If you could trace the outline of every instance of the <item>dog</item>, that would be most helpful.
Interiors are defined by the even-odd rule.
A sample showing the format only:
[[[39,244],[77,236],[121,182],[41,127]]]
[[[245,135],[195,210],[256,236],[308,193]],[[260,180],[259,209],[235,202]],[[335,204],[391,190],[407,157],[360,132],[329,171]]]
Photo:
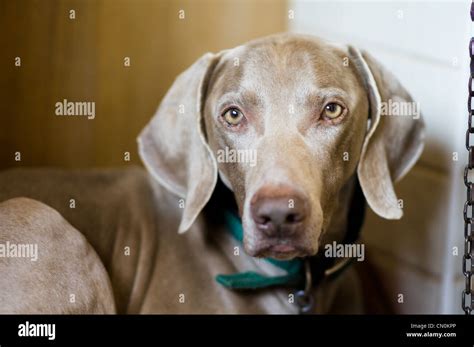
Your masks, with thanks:
[[[66,221],[70,234],[84,234],[87,247],[98,252],[91,260],[99,269],[102,262],[108,276],[101,280],[78,271],[75,283],[78,293],[82,287],[82,276],[100,283],[86,295],[108,302],[92,312],[118,313],[296,313],[302,310],[295,297],[295,288],[272,286],[258,289],[234,290],[235,277],[215,277],[221,274],[252,271],[262,273],[258,281],[285,277],[282,268],[296,259],[309,259],[319,255],[324,245],[345,241],[352,198],[359,187],[370,209],[384,219],[399,219],[403,215],[393,185],[411,169],[423,150],[424,124],[421,116],[397,116],[381,111],[385,103],[413,103],[412,98],[391,73],[367,53],[349,45],[330,43],[315,37],[295,34],[277,34],[217,53],[206,53],[177,78],[162,101],[156,113],[138,137],[139,154],[149,174],[138,168],[114,170],[67,171],[48,169],[12,169],[0,174],[0,211],[8,208],[8,199],[24,196],[41,201],[59,211]],[[360,282],[351,266],[334,279],[324,279],[315,287],[311,286],[311,265],[305,265],[306,285],[303,299],[312,301],[307,311],[314,313],[360,313],[362,309]],[[2,240],[15,234],[26,241],[35,230],[23,227],[19,219],[16,224],[0,224]],[[235,201],[234,220],[242,230],[241,244],[229,231],[229,223],[220,223],[230,200]],[[72,257],[57,259],[61,263],[73,261],[79,252],[64,238],[42,252],[45,257],[56,257],[55,249],[66,248]],[[4,278],[19,289],[34,270],[22,272],[20,281],[10,260]],[[54,302],[54,312],[85,313],[90,305],[75,306],[66,300]],[[33,302],[27,307],[10,302],[0,306],[2,312],[38,312]],[[210,211],[202,213],[215,197],[217,185],[230,193]],[[68,205],[71,197],[77,198],[78,207]],[[112,291],[99,290],[110,282]],[[31,210],[24,208],[20,213],[28,216]],[[223,278],[233,283],[225,287]],[[67,298],[70,291],[59,290]],[[51,302],[52,298],[45,295],[42,299]],[[28,282],[32,292],[36,284]],[[47,267],[36,270],[47,272]]]

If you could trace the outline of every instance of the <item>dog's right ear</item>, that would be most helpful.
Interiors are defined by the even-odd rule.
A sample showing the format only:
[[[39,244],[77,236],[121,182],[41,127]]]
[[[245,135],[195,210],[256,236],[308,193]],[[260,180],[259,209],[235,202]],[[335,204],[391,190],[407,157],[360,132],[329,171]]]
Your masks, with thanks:
[[[198,60],[177,78],[165,96],[154,116],[138,136],[139,154],[145,166],[153,177],[166,188],[180,197],[184,198],[184,209],[179,229],[180,234],[187,231],[209,199],[214,189],[217,179],[217,163],[205,139],[203,127],[203,111],[208,82],[220,55],[207,53]]]
[[[349,47],[349,53],[366,87],[370,106],[369,118],[370,122],[370,128],[366,135],[357,171],[360,184],[369,205],[379,216],[388,219],[400,219],[403,213],[398,205],[398,201],[393,184],[403,177],[412,167],[418,159],[423,149],[424,141],[424,124],[421,114],[400,116],[389,110],[382,114],[383,104],[387,105],[391,102],[398,105],[414,103],[411,96],[390,71],[385,68],[368,54],[353,47]]]

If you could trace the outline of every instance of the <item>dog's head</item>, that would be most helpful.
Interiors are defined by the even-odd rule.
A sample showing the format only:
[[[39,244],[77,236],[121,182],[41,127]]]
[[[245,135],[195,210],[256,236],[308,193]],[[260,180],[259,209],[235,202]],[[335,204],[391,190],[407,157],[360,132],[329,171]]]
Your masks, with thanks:
[[[163,185],[186,200],[179,232],[186,231],[208,201],[214,189],[219,174],[223,182],[234,192],[243,221],[245,250],[250,255],[287,259],[297,256],[313,255],[317,252],[321,237],[330,227],[343,202],[348,200],[348,184],[356,173],[369,206],[379,215],[388,219],[399,219],[402,214],[393,186],[412,166],[420,155],[423,145],[423,123],[419,113],[400,115],[390,105],[413,107],[412,99],[394,77],[371,57],[350,46],[336,46],[311,37],[284,34],[268,37],[216,54],[206,54],[177,78],[151,121],[138,138],[140,154],[148,170]]]

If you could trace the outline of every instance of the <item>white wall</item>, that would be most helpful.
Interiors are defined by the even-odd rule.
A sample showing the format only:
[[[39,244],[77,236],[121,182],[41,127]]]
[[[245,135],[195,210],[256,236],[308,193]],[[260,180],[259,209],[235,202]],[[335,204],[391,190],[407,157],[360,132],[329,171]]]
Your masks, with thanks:
[[[467,119],[467,86],[469,71],[468,45],[471,32],[469,10],[471,1],[420,1],[416,2],[384,1],[302,1],[294,0],[289,2],[289,10],[294,10],[295,18],[289,21],[289,31],[308,33],[335,41],[349,43],[366,49],[397,76],[420,105],[427,127],[427,140],[425,150],[420,161],[405,179],[397,185],[397,193],[404,201],[405,217],[400,221],[385,221],[369,212],[363,234],[372,259],[383,276],[383,284],[398,313],[460,313],[461,288],[464,284],[461,269],[463,246],[462,204],[465,198],[465,191],[462,182],[462,173],[467,156],[464,146],[464,136]],[[396,298],[399,293],[404,294],[404,304],[399,304]],[[453,161],[453,154],[456,150],[459,154],[459,162]],[[459,256],[454,256],[452,250],[455,246],[459,247]]]

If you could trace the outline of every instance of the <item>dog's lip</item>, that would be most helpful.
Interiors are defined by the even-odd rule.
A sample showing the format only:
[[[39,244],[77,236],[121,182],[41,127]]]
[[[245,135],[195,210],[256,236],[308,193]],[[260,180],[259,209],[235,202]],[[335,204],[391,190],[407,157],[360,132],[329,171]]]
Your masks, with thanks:
[[[268,244],[261,247],[253,253],[253,256],[259,257],[272,258],[283,260],[287,260],[307,255],[309,254],[308,250],[297,246],[298,245],[292,245],[285,243],[271,243],[273,244]]]
[[[270,246],[268,250],[269,251],[276,253],[289,253],[297,251],[295,250],[297,249],[293,246],[285,244],[275,244],[277,245]]]
[[[295,247],[290,245],[282,244],[277,244],[267,248],[266,252],[265,252],[267,256],[265,257],[269,257],[281,260],[287,260],[292,259],[296,257],[302,253]]]
[[[279,260],[291,260],[295,258],[300,257],[300,252],[296,251],[292,251],[294,252],[268,252],[266,256],[264,257],[269,258],[271,258]]]

